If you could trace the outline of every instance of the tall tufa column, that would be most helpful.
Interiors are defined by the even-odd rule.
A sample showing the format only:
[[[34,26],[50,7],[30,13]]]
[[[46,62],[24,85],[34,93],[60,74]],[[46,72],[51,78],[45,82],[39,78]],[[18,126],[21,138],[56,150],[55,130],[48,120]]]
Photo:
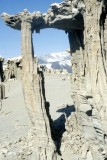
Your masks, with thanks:
[[[0,58],[0,100],[5,98],[5,87],[3,83],[4,79],[3,74],[3,58]]]
[[[23,90],[26,107],[28,111],[32,124],[32,133],[34,137],[33,148],[35,148],[34,155],[35,153],[35,159],[38,160],[47,160],[45,159],[52,160],[58,160],[59,156],[58,156],[56,151],[56,147],[52,139],[50,122],[49,115],[48,115],[46,103],[43,91],[44,90],[43,85],[43,77],[41,77],[37,71],[37,66],[34,62],[34,53],[32,39],[32,22],[27,20],[22,20],[21,28],[22,38],[22,70],[23,74],[22,78]]]
[[[21,25],[22,43],[21,41],[22,45],[21,43],[22,47],[21,49],[22,55],[22,59],[23,69],[23,73],[33,73],[34,68],[33,64],[34,54],[33,44],[32,37],[32,21],[24,19],[23,18]]]

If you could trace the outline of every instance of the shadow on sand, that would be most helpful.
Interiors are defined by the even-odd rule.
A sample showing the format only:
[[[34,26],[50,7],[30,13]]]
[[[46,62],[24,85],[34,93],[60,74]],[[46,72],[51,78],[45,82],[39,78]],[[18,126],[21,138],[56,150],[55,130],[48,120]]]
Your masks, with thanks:
[[[62,136],[65,131],[65,127],[66,117],[68,118],[72,113],[73,112],[75,112],[75,108],[74,105],[69,106],[68,104],[66,107],[62,108],[57,110],[57,112],[59,112],[63,113],[60,117],[53,122],[55,133],[55,140],[57,143],[57,150],[60,155],[61,155],[60,149]]]

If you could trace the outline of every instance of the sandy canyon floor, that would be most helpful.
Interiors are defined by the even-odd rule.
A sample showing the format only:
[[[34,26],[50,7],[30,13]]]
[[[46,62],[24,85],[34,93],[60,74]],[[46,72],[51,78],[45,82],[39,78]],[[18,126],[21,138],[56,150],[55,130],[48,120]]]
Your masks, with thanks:
[[[0,160],[14,160],[19,159],[17,160],[25,159],[27,160],[32,153],[32,151],[28,148],[27,147],[28,143],[27,141],[31,132],[32,125],[28,114],[24,103],[24,100],[21,81],[17,80],[10,80],[12,81],[5,82],[6,91],[6,95],[5,99],[0,102]],[[60,125],[58,126],[59,128],[62,122],[63,124],[64,119],[64,115],[70,116],[69,115],[71,111],[71,107],[73,104],[71,97],[71,83],[68,75],[59,75],[45,74],[45,84],[46,98],[49,103],[50,103],[50,114],[55,126]]]

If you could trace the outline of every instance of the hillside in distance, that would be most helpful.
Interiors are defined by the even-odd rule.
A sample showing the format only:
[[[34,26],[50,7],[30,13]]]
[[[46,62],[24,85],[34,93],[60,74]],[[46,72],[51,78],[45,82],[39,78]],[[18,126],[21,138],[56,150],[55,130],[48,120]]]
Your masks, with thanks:
[[[61,52],[57,53],[53,53],[39,57],[38,58],[39,65],[40,64],[44,66],[46,66],[46,68],[51,70],[52,69],[57,70],[55,69],[62,70],[67,70],[68,74],[69,73],[73,72],[71,70],[71,55],[69,53],[65,52]]]
[[[69,73],[70,73],[72,72],[71,67],[71,55],[67,52],[60,52],[56,53],[53,53],[42,56],[39,56],[37,57],[39,65],[45,66],[47,69],[54,70],[61,70],[61,71],[65,70]],[[3,66],[4,69],[8,68],[7,67],[7,61],[9,60],[13,61],[17,61],[17,62],[21,61],[22,57],[23,56],[17,56],[19,57],[14,57],[7,59],[5,59]]]

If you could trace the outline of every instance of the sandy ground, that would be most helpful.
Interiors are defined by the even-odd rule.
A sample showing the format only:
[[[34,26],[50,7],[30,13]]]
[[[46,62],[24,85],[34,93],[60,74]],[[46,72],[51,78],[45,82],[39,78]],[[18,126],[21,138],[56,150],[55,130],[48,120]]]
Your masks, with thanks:
[[[9,81],[5,83],[6,91],[6,97],[2,102],[0,108],[0,160],[16,160],[19,153],[20,151],[21,153],[23,148],[24,150],[24,143],[21,142],[25,141],[26,143],[26,137],[31,128],[31,124],[30,119],[25,106],[24,101],[23,93],[22,89],[22,85],[21,81],[17,80],[12,80],[14,81]],[[50,104],[50,113],[53,120],[58,120],[65,112],[66,114],[66,108],[67,104],[69,106],[73,104],[70,94],[71,94],[70,80],[69,80],[67,75],[49,75],[45,74],[46,98],[47,100]],[[67,111],[70,111],[68,107]]]
[[[15,139],[17,139],[24,134],[25,136],[28,131],[31,125],[31,124],[26,108],[24,103],[24,99],[23,94],[21,81],[20,81],[14,80],[16,81],[10,81],[6,83],[5,82],[6,90],[6,96],[5,100],[2,101],[2,106],[0,113],[0,143],[1,143],[7,140],[7,141],[11,141]]]
[[[66,112],[64,111],[67,105],[69,106],[73,105],[73,102],[71,98],[71,83],[69,78],[70,77],[66,75],[62,75],[48,74],[49,75],[45,75],[45,83],[46,99],[49,103],[50,101],[50,111],[51,117],[54,121],[55,120],[64,113]]]
[[[0,107],[0,160],[17,160],[17,155],[20,151],[24,144],[22,143],[21,145],[21,143],[25,137],[26,138],[27,135],[31,127],[31,123],[26,109],[25,107],[21,81],[16,80],[14,81],[9,81],[5,83],[6,93],[6,97],[3,101],[2,99],[2,103]]]

